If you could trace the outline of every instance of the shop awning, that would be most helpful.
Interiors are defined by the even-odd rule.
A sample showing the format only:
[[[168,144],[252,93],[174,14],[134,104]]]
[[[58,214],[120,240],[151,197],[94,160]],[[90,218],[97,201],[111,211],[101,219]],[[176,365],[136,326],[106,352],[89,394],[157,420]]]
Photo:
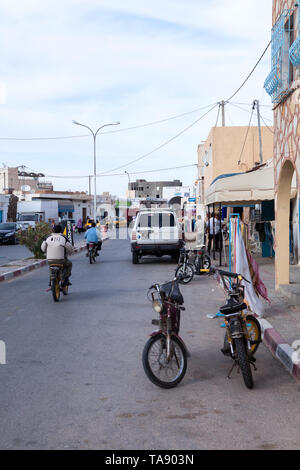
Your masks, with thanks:
[[[235,175],[221,178],[214,181],[209,188],[206,194],[206,206],[215,203],[221,203],[224,205],[231,205],[235,203],[239,205],[246,204],[257,204],[263,201],[274,199],[274,170],[273,165],[269,165],[250,172]],[[297,193],[296,186],[296,175],[294,174],[292,183],[291,198],[295,197]]]

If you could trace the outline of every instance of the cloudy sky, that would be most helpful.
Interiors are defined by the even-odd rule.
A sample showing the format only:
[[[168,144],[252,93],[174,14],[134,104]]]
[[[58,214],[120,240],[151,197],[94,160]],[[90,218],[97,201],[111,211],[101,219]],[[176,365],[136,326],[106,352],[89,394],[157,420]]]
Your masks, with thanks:
[[[76,0],[0,0],[0,35],[1,53],[0,76],[0,164],[12,166],[25,165],[29,168],[47,174],[46,180],[52,180],[56,189],[88,190],[88,179],[59,179],[52,176],[85,176],[93,173],[93,152],[92,139],[84,128],[72,124],[72,119],[84,123],[95,129],[104,124],[119,121],[120,126],[108,128],[97,139],[97,173],[113,171],[122,175],[98,178],[99,192],[108,191],[120,195],[125,194],[128,179],[124,171],[129,171],[131,180],[140,177],[151,180],[181,178],[184,184],[192,183],[197,176],[194,167],[147,174],[141,171],[193,164],[197,161],[197,145],[206,138],[217,117],[217,108],[177,138],[172,138],[191,125],[219,101],[228,98],[237,89],[256,62],[270,40],[272,0],[253,0],[246,2],[239,0]],[[270,67],[270,50],[247,84],[226,108],[227,125],[248,125],[253,99],[259,99],[262,105],[262,114],[270,126],[272,117],[270,99],[262,87]],[[182,116],[153,125],[136,127],[182,114]],[[43,140],[4,140],[63,137],[75,138]],[[149,153],[151,155],[134,163],[128,163]],[[152,153],[151,152],[170,140],[169,144]]]

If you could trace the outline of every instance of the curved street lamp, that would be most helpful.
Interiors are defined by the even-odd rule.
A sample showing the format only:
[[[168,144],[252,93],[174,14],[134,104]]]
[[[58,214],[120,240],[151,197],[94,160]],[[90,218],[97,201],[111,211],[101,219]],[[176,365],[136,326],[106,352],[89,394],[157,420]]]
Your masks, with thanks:
[[[77,125],[87,128],[91,133],[93,135],[94,145],[94,220],[96,224],[97,209],[96,200],[97,193],[96,192],[96,179],[97,175],[96,172],[96,138],[99,131],[103,128],[108,126],[119,125],[120,123],[119,121],[112,123],[105,124],[99,127],[95,133],[91,128],[86,125],[73,120],[72,122]]]

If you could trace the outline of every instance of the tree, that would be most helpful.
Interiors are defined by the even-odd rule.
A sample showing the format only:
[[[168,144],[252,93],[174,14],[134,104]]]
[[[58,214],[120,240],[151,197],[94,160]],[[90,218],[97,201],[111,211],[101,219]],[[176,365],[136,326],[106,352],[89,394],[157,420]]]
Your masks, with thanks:
[[[7,221],[10,222],[14,222],[16,221],[17,211],[17,207],[18,197],[13,194],[11,194],[9,201],[7,216]]]
[[[26,230],[20,232],[17,236],[20,244],[25,246],[33,253],[35,258],[41,259],[45,259],[45,254],[41,250],[41,245],[44,240],[52,233],[51,229],[47,223],[43,222],[38,222],[35,227],[36,228],[30,227]]]

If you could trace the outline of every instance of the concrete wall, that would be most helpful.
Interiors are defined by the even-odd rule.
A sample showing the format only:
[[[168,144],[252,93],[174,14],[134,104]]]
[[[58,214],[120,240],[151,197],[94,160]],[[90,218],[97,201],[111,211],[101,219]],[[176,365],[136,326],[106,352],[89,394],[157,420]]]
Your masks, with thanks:
[[[275,189],[276,247],[275,266],[275,276],[277,289],[280,285],[289,283],[289,208],[290,188],[292,175],[296,172],[298,193],[299,196],[300,154],[300,83],[299,76],[294,67],[294,81],[290,87],[291,91],[290,95],[279,104],[275,105],[274,112],[274,155]],[[294,11],[295,25],[295,39],[300,32],[297,30],[298,10],[293,0],[273,0],[273,25],[275,24],[281,13],[285,9],[290,9]],[[299,203],[294,203],[293,210],[293,234],[298,253],[294,253],[296,261],[299,260]]]
[[[226,173],[233,173],[244,172],[252,168],[256,162],[260,163],[259,150],[259,140],[258,127],[250,127],[243,152],[241,157],[241,155],[247,131],[247,127],[241,126],[236,126],[232,127],[216,127],[212,128],[204,145],[198,146],[198,156],[199,178],[204,174],[204,192],[205,194],[210,184],[216,177]],[[273,133],[266,127],[261,128],[262,135],[263,157],[263,161],[270,160],[273,156]],[[202,163],[203,159],[205,163]]]

